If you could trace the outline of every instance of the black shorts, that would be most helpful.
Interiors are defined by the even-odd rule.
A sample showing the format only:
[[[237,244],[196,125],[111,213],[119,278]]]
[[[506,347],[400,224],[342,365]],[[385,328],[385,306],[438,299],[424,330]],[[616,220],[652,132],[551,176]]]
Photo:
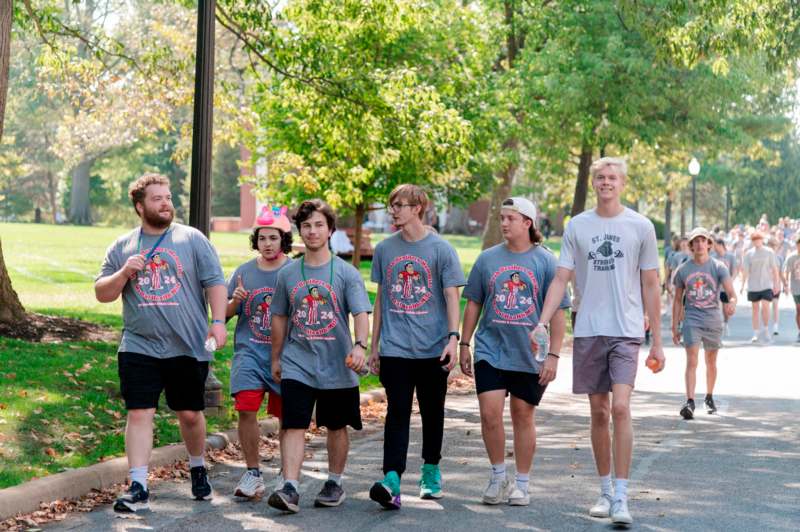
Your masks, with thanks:
[[[317,389],[296,380],[284,379],[280,382],[281,389],[282,411],[281,425],[283,429],[305,429],[309,427],[314,407],[316,402],[316,426],[321,427],[326,427],[330,430],[340,430],[348,425],[357,430],[362,430],[360,407],[360,395],[358,387],[335,389]]]
[[[539,384],[539,374],[498,369],[484,360],[475,363],[474,372],[477,394],[495,390],[505,390],[507,395],[512,395],[534,406],[538,406],[546,387]]]
[[[723,291],[721,292],[720,293],[720,302],[724,304],[728,303],[729,301],[728,295],[727,292]]]
[[[774,297],[773,291],[770,289],[765,290],[753,292],[747,291],[747,297],[748,301],[752,302],[765,301],[771,302]]]
[[[138,353],[120,352],[118,356],[118,370],[121,392],[127,410],[157,408],[161,392],[164,390],[168,407],[175,411],[202,411],[205,407],[205,384],[209,369],[209,363],[188,356],[184,356],[162,359]]]

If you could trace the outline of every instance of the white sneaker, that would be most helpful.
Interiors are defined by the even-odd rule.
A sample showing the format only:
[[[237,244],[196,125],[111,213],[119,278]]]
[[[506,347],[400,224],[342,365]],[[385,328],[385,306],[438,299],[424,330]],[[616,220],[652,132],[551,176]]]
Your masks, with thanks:
[[[511,506],[528,506],[530,503],[530,496],[527,492],[526,494],[515,485],[512,490],[508,498],[508,504]]]
[[[502,479],[502,481],[492,476],[490,479],[489,484],[483,494],[482,503],[490,505],[495,505],[509,502],[509,494],[511,490],[511,484],[507,476]]]
[[[627,500],[615,500],[612,504],[610,513],[612,524],[625,525],[629,525],[633,523],[633,519],[628,510]]]
[[[755,334],[751,337],[750,342],[751,343],[755,343],[759,342],[759,334]]]
[[[592,517],[606,518],[609,517],[612,500],[610,495],[602,494],[598,499],[594,506],[591,507],[588,514]]]
[[[265,492],[265,484],[262,476],[257,476],[249,470],[244,473],[235,489],[234,495],[238,497],[253,498],[261,498]]]
[[[771,333],[775,336],[778,336],[779,334],[779,327],[777,323],[776,322],[773,326],[773,333]]]

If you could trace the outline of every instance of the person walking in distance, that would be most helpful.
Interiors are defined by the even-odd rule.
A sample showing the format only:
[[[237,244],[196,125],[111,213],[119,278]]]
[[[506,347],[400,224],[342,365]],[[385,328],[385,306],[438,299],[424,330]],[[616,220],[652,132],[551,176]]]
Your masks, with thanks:
[[[193,498],[200,500],[209,497],[212,491],[204,461],[206,426],[204,415],[205,382],[213,354],[205,350],[206,339],[212,337],[218,348],[224,346],[227,339],[225,324],[226,289],[222,270],[217,254],[208,239],[196,229],[173,222],[174,211],[168,178],[157,174],[144,174],[130,185],[129,196],[141,223],[139,227],[118,238],[108,249],[95,285],[96,298],[101,302],[111,302],[122,296],[124,326],[117,357],[121,393],[128,411],[125,440],[131,483],[127,491],[116,500],[113,511],[121,513],[135,512],[149,507],[148,468],[153,442],[153,421],[161,393],[165,391],[167,406],[176,413],[182,436],[188,452]],[[209,325],[207,302],[211,309],[211,321]]]
[[[369,493],[371,499],[388,509],[399,509],[401,505],[400,482],[406,468],[413,397],[416,392],[422,424],[422,460],[419,496],[424,499],[440,499],[443,495],[440,465],[444,430],[445,408],[448,374],[456,362],[459,337],[459,288],[466,283],[458,256],[453,246],[422,224],[429,197],[419,186],[403,183],[392,191],[388,199],[388,208],[393,224],[399,231],[376,245],[372,262],[372,279],[378,286],[373,314],[370,366],[373,373],[380,375],[380,380],[386,391],[387,405],[383,446],[383,479],[372,486]]]
[[[734,283],[738,274],[738,263],[733,252],[728,251],[725,240],[721,238],[716,238],[714,244],[714,248],[711,254],[711,257],[722,262],[728,269],[731,278],[731,282]],[[728,336],[728,323],[730,316],[723,311],[724,326],[723,327],[723,336]],[[727,304],[729,300],[727,292],[723,290],[720,293],[720,301],[723,305]]]
[[[736,297],[731,277],[724,263],[710,257],[709,252],[713,242],[711,234],[700,226],[693,230],[689,237],[689,245],[694,256],[677,268],[674,279],[676,297],[673,306],[672,333],[674,344],[680,345],[682,336],[687,358],[685,374],[686,401],[680,411],[680,415],[687,420],[693,419],[695,407],[696,372],[701,341],[705,353],[706,371],[706,394],[704,402],[709,414],[717,411],[713,396],[713,392],[717,375],[716,361],[718,352],[722,345],[721,339],[723,326],[722,317],[719,311],[722,288],[727,296],[723,311],[726,317],[730,317],[735,311]],[[683,328],[678,327],[682,321]]]
[[[280,387],[273,381],[271,369],[271,303],[279,271],[292,262],[287,255],[291,250],[292,242],[291,224],[286,215],[286,207],[272,209],[265,206],[257,219],[249,240],[251,250],[258,252],[257,256],[241,265],[234,271],[228,283],[228,303],[225,318],[237,317],[234,341],[234,354],[231,366],[230,386],[235,408],[238,413],[238,434],[247,469],[234,490],[234,496],[249,498],[259,498],[265,493],[265,483],[260,469],[258,413],[266,395],[268,399],[266,412],[277,418],[281,416]],[[276,482],[280,488],[284,485],[280,474]],[[279,440],[284,436],[281,430]]]
[[[754,231],[751,237],[753,247],[745,253],[742,265],[742,281],[741,294],[747,289],[747,299],[752,303],[752,321],[753,335],[750,343],[762,342],[769,343],[770,339],[768,331],[769,315],[771,302],[780,287],[780,278],[777,260],[773,251],[764,245],[764,235],[759,231]]]
[[[293,219],[306,248],[305,256],[279,270],[271,306],[272,320],[272,375],[275,382],[280,383],[282,408],[281,425],[284,433],[281,445],[281,457],[285,484],[270,495],[267,502],[273,508],[292,513],[299,512],[299,479],[305,452],[305,432],[308,428],[316,405],[316,426],[327,428],[328,478],[314,501],[315,507],[337,507],[346,499],[342,479],[349,451],[348,425],[356,430],[362,430],[358,372],[364,367],[371,306],[360,274],[356,268],[331,253],[329,239],[336,227],[336,215],[329,205],[318,199],[303,201]],[[306,301],[309,296],[317,300],[313,309],[315,320],[307,319],[313,308]],[[349,316],[354,317],[354,330],[356,341],[352,341],[349,323]]]
[[[482,252],[471,270],[464,293],[467,303],[464,313],[460,358],[461,369],[468,377],[474,374],[481,418],[481,431],[491,467],[489,481],[482,498],[484,505],[508,504],[514,506],[527,506],[530,502],[529,489],[530,473],[536,446],[535,411],[547,386],[556,376],[560,350],[566,326],[565,312],[559,310],[553,318],[549,346],[533,346],[529,335],[539,319],[539,312],[555,274],[556,258],[542,246],[542,236],[534,224],[538,214],[535,205],[527,198],[513,197],[502,202],[500,217],[504,242]],[[507,475],[505,460],[505,430],[503,419],[506,398],[509,394],[513,431],[516,474],[513,482]],[[569,299],[563,292],[559,302],[559,309],[569,309]],[[473,365],[470,350],[470,341],[476,328]]]
[[[795,249],[790,253],[785,262],[783,271],[784,281],[784,290],[792,295],[795,306],[796,314],[796,324],[798,331],[796,342],[800,343],[800,233],[795,239]]]
[[[633,447],[633,434],[630,405],[637,370],[638,356],[644,330],[644,312],[648,315],[652,330],[660,332],[659,259],[654,226],[647,218],[623,206],[620,200],[627,178],[627,165],[623,159],[604,157],[591,165],[592,184],[597,198],[597,207],[573,218],[565,230],[556,276],[547,295],[537,329],[544,329],[556,312],[573,270],[582,298],[574,332],[573,359],[573,393],[588,394],[591,413],[591,440],[600,481],[601,496],[589,512],[592,517],[610,517],[614,524],[630,524],[633,520],[628,508],[627,494]],[[656,372],[663,370],[665,362],[660,334],[654,334],[647,363]],[[615,482],[611,481],[612,447]],[[613,418],[613,440],[608,426]]]

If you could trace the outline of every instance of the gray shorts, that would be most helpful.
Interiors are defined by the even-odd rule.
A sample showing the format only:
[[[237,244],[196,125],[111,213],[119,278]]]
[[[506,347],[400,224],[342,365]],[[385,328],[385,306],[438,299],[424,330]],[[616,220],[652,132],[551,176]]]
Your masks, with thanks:
[[[702,342],[704,350],[719,350],[722,346],[722,328],[707,328],[694,326],[690,326],[683,324],[682,331],[683,342],[684,347],[692,347],[698,345]]]
[[[575,337],[573,344],[573,394],[584,394],[609,393],[613,384],[627,384],[634,387],[637,370],[639,349],[643,339],[626,337],[593,336],[595,337]]]

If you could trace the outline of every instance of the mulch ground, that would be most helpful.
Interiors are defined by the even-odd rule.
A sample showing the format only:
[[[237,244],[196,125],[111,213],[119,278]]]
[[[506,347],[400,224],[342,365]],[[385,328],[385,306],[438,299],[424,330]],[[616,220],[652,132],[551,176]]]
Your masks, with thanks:
[[[26,318],[12,323],[0,322],[0,336],[32,342],[57,343],[72,341],[114,342],[118,340],[119,332],[97,324],[70,318],[51,316],[33,313],[27,313]]]

